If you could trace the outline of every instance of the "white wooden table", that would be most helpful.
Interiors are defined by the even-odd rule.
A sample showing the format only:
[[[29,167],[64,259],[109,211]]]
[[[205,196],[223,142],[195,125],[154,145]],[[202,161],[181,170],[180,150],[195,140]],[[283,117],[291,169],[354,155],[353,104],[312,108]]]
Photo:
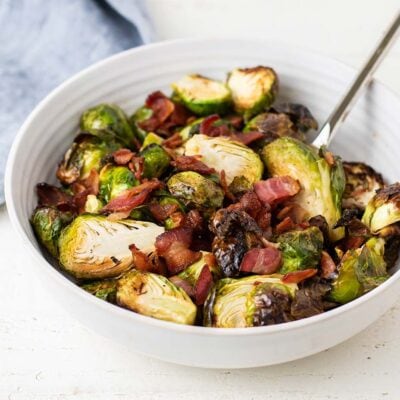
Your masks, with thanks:
[[[85,328],[65,313],[41,287],[40,280],[32,276],[28,258],[22,264],[14,255],[21,253],[21,248],[3,206],[0,214],[0,400],[59,400],[64,399],[95,400],[181,400],[185,399],[242,400],[329,400],[400,399],[400,302],[370,328],[343,344],[312,357],[280,366],[247,370],[204,370],[172,365],[135,354]],[[241,17],[243,1],[187,0],[179,3],[175,0],[149,0],[153,17],[157,23],[159,36],[163,38],[183,36],[201,30],[203,34],[212,34],[221,12],[229,14],[229,20],[217,28],[223,33],[236,29],[237,36],[257,33],[312,48],[334,56],[351,64],[358,65],[383,28],[388,17],[398,5],[398,0],[372,1],[338,0],[333,4],[316,0],[290,2],[283,0],[255,1],[260,10],[253,7],[247,20]],[[400,47],[398,44],[377,75],[400,94]],[[196,7],[196,17],[189,18],[189,3]],[[273,18],[268,17],[271,13],[283,16],[281,25]],[[312,32],[314,21],[318,30],[317,35]],[[289,16],[286,10],[289,6],[292,11]],[[356,19],[358,13],[364,20]],[[164,19],[167,12],[171,18]]]

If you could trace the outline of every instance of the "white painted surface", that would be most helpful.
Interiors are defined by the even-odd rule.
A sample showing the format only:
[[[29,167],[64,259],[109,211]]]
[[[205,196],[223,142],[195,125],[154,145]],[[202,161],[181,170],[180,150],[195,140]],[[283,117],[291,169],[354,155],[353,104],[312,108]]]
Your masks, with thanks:
[[[137,355],[89,331],[66,314],[42,288],[40,283],[29,271],[29,260],[24,264],[14,256],[22,251],[5,211],[0,209],[0,264],[2,288],[0,292],[0,399],[25,400],[93,399],[108,400],[121,399],[154,400],[209,399],[219,400],[238,399],[290,399],[297,400],[332,399],[355,400],[398,399],[400,395],[400,303],[372,326],[346,343],[312,357],[280,366],[247,370],[228,371],[202,370],[168,364]],[[159,29],[159,37],[175,37],[188,34],[189,30],[213,33],[217,25],[220,34],[235,30],[239,37],[243,32],[249,37],[249,19],[253,18],[253,33],[268,32],[270,37],[312,48],[357,66],[385,25],[387,18],[398,5],[398,0],[373,1],[341,0],[335,2],[307,1],[253,1],[259,5],[250,8],[251,1],[247,0],[246,11],[253,17],[239,18],[243,11],[237,2],[222,0],[186,0],[178,5],[176,0],[150,0],[150,4],[157,6],[159,24],[169,7],[175,8],[174,17],[165,18]],[[382,80],[400,93],[400,47],[398,43],[378,74]],[[189,4],[194,3],[203,17],[188,18]],[[229,18],[222,24],[216,24],[216,16],[228,12]],[[314,24],[318,27],[316,34]]]

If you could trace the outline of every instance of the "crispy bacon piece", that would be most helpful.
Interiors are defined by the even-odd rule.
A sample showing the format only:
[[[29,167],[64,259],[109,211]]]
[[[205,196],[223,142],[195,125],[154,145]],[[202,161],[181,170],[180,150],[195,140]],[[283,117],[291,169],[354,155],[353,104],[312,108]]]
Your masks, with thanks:
[[[124,148],[120,148],[122,149],[117,150],[112,154],[114,161],[117,165],[124,165],[129,163],[134,156],[134,154],[131,150]]]
[[[154,178],[153,180],[145,182],[138,186],[128,189],[124,191],[118,196],[110,201],[101,211],[104,213],[125,212],[130,212],[136,207],[144,203],[147,199],[151,192],[161,187],[161,182]]]
[[[83,180],[77,181],[72,184],[72,189],[74,193],[73,197],[72,202],[79,213],[84,212],[85,205],[88,195],[97,195],[99,192],[99,176],[98,172],[94,169],[92,169],[88,177]]]
[[[290,217],[288,216],[279,223],[276,226],[276,234],[281,234],[285,232],[289,231],[295,228],[296,226]]]
[[[161,205],[158,203],[151,203],[149,206],[149,210],[152,215],[158,222],[162,222],[176,212],[178,208],[178,204],[169,204]]]
[[[321,271],[322,269],[321,277],[327,279],[328,279],[332,278],[336,271],[336,266],[333,260],[330,255],[326,251],[322,251],[321,259],[320,264],[321,262]]]
[[[185,218],[184,222],[185,226],[191,228],[194,232],[198,232],[203,230],[203,225],[204,221],[203,218],[198,210],[194,209],[189,211]]]
[[[221,124],[217,126],[215,126],[215,122],[219,121],[221,118],[216,113],[205,118],[200,124],[199,131],[200,133],[211,137],[224,136],[231,136],[232,133],[229,127],[225,124]]]
[[[277,218],[281,220],[285,219],[286,217],[290,217],[295,224],[299,224],[303,223],[308,215],[307,211],[297,204],[288,204],[288,205],[281,209],[276,215]]]
[[[226,174],[224,170],[221,170],[220,173],[220,185],[223,190],[225,197],[232,201],[235,201],[236,198],[235,197],[231,192],[229,189],[229,187],[226,180]]]
[[[177,211],[173,213],[168,217],[172,220],[172,223],[173,227],[181,227],[184,225],[185,221],[185,217],[184,213],[180,211]]]
[[[128,165],[129,169],[134,173],[136,179],[140,180],[142,177],[142,176],[144,169],[144,158],[139,156],[135,156],[131,158],[131,160]]]
[[[172,283],[184,290],[190,297],[194,298],[195,296],[195,291],[194,287],[185,280],[181,278],[178,276],[173,276],[168,279],[172,282]]]
[[[164,258],[166,262],[169,274],[174,275],[178,273],[201,258],[201,253],[192,251],[189,248],[192,242],[192,230],[185,227],[177,228],[165,232],[157,237],[155,245],[158,255]]]
[[[138,270],[143,271],[156,273],[162,275],[166,276],[166,268],[164,264],[155,252],[148,255],[139,250],[133,243],[129,247],[132,253],[134,267]]]
[[[213,278],[210,270],[207,264],[203,266],[203,267],[194,288],[195,296],[195,301],[196,305],[203,305],[213,284]]]
[[[281,252],[277,248],[273,246],[269,246],[265,248],[255,248],[247,251],[242,260],[240,267],[240,271],[245,272],[250,272],[258,274],[271,274],[276,272],[280,268],[282,260]]]
[[[168,147],[166,148],[172,149],[176,148],[182,145],[183,143],[182,137],[180,136],[179,132],[177,132],[167,139],[163,141],[163,146]]]
[[[235,133],[232,137],[232,138],[237,140],[244,144],[244,145],[248,145],[254,142],[255,141],[260,139],[264,137],[264,133],[257,131],[249,131],[251,132],[241,133]]]
[[[307,269],[305,270],[290,272],[284,275],[281,279],[283,283],[299,283],[306,279],[310,278],[316,275],[318,271],[317,269]]]
[[[72,199],[70,195],[62,191],[61,189],[46,183],[39,183],[36,187],[37,194],[39,199],[39,205],[42,206],[56,207],[62,210],[68,210],[72,205]]]
[[[167,120],[160,125],[157,129],[157,133],[167,137],[171,135],[173,128],[180,126],[184,126],[188,124],[188,120],[190,119],[192,114],[182,105],[178,103],[174,103],[174,110]]]
[[[233,115],[226,116],[225,119],[230,123],[232,127],[239,130],[242,127],[243,123],[243,117],[238,115],[233,114]]]
[[[179,156],[170,164],[180,171],[192,171],[197,172],[201,174],[210,174],[215,173],[215,169],[209,167],[204,163],[196,156]]]
[[[284,201],[297,194],[300,190],[299,182],[289,176],[281,176],[277,177],[270,178],[266,180],[257,182],[254,185],[254,189],[257,195],[262,202],[270,205],[274,205],[280,202]]]
[[[175,108],[174,103],[161,92],[157,91],[152,93],[147,97],[145,105],[153,111],[152,116],[148,119],[140,122],[139,126],[147,131],[155,131],[173,112]]]

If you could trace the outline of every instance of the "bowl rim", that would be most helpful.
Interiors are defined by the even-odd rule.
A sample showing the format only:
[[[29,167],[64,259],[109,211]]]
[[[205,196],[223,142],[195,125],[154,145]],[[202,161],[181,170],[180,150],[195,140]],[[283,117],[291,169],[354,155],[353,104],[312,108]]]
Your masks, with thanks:
[[[265,40],[258,38],[217,37],[200,37],[168,40],[144,45],[123,51],[101,60],[76,73],[55,88],[36,105],[19,129],[14,139],[7,159],[4,184],[7,209],[10,220],[21,241],[40,267],[52,280],[61,285],[74,296],[78,296],[84,301],[91,302],[93,306],[101,309],[105,312],[113,313],[116,317],[125,318],[135,323],[141,323],[156,328],[160,328],[179,333],[216,336],[255,336],[296,330],[335,318],[338,314],[344,314],[375,298],[394,284],[400,277],[400,270],[396,271],[393,275],[378,287],[358,298],[336,308],[311,317],[279,324],[266,326],[241,328],[221,328],[186,325],[161,320],[139,314],[107,302],[88,293],[66,277],[45,259],[40,249],[36,248],[26,234],[17,214],[12,195],[13,172],[16,165],[16,154],[30,128],[31,123],[53,100],[65,88],[77,81],[83,79],[94,71],[125,57],[148,50],[153,50],[181,44],[204,44],[216,41],[242,43],[260,43],[261,45],[280,46],[293,53],[312,56],[316,58],[327,60],[355,74],[356,69],[330,56],[305,48],[275,41]],[[391,96],[394,101],[400,102],[400,97],[396,92],[374,78],[373,84]]]

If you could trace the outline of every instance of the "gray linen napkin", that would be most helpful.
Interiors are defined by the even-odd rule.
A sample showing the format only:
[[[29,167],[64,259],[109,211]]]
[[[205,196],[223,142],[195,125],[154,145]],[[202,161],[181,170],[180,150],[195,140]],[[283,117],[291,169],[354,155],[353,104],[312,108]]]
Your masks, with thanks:
[[[83,68],[110,55],[151,40],[152,32],[145,8],[145,0],[6,0],[0,0],[0,7],[0,204],[4,202],[4,173],[7,156],[14,136],[24,120],[37,103],[59,84]]]

